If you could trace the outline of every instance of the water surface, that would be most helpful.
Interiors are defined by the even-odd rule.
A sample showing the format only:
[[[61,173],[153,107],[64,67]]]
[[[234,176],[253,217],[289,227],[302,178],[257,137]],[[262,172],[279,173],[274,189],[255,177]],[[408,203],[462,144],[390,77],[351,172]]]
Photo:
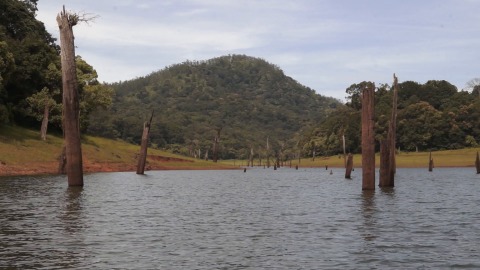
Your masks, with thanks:
[[[19,177],[0,178],[0,268],[37,269],[467,269],[480,269],[480,177],[471,169],[436,169],[432,172],[422,169],[398,169],[395,188],[361,191],[361,171],[356,169],[353,180],[344,180],[342,170],[334,168],[332,176],[325,169],[299,169],[282,168],[275,171],[267,169],[256,169],[228,171],[150,171],[145,177],[131,173],[102,173],[85,175],[85,188],[68,188],[65,176]]]

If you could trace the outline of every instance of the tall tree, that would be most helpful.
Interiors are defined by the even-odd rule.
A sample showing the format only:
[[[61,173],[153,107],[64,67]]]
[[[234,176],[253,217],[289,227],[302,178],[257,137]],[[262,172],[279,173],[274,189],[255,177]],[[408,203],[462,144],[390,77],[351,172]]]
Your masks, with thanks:
[[[362,190],[375,190],[375,143],[374,120],[374,93],[375,87],[374,83],[369,82],[364,85],[362,92],[362,163]]]
[[[63,91],[63,124],[66,152],[66,168],[69,186],[83,186],[83,169],[80,130],[79,114],[80,110],[79,105],[79,99],[75,59],[75,50],[73,28],[79,21],[79,16],[65,11],[65,6],[63,9],[57,16],[57,21],[60,31],[61,53]]]

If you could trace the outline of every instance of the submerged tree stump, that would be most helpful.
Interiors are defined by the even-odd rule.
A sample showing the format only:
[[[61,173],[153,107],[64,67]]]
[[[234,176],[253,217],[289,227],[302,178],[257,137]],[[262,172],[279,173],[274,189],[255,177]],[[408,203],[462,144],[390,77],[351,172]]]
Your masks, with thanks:
[[[433,171],[434,163],[432,156],[432,155],[431,151],[429,157],[429,162],[428,171],[431,172]]]
[[[375,190],[375,143],[374,120],[374,93],[375,87],[374,83],[368,82],[362,90],[362,190]]]
[[[480,174],[480,165],[479,152],[477,151],[476,155],[476,159],[475,163],[477,174]]]
[[[153,109],[149,120],[144,123],[143,131],[142,135],[140,153],[138,158],[137,169],[136,173],[139,174],[144,174],[145,169],[146,161],[148,146],[148,141],[149,133],[153,116]]]
[[[396,142],[396,123],[397,107],[398,85],[398,79],[394,73],[393,93],[392,102],[392,107],[391,118],[389,122],[389,126],[386,139],[380,142],[380,168],[379,187],[393,187],[396,168],[396,160],[395,156]]]
[[[77,78],[75,58],[75,47],[74,42],[73,27],[78,23],[79,19],[78,15],[69,13],[65,11],[65,6],[62,11],[56,17],[60,32],[61,60],[62,74],[63,100],[63,115],[62,124],[64,133],[66,165],[66,170],[69,186],[83,186],[83,168],[80,132],[79,115],[79,96],[77,86]]]
[[[347,158],[346,165],[346,169],[345,178],[347,179],[351,179],[351,174],[353,167],[353,155],[350,153],[349,153]]]

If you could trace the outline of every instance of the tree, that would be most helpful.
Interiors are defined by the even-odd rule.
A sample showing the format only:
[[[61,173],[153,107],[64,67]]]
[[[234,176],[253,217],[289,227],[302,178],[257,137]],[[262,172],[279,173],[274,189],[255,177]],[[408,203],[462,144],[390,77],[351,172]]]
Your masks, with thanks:
[[[362,82],[357,84],[353,84],[346,89],[346,93],[349,95],[345,98],[348,100],[346,105],[357,110],[359,110],[362,108],[362,104],[361,97],[362,89],[364,89],[368,83],[365,81]]]
[[[73,32],[73,28],[79,21],[78,15],[69,13],[65,11],[65,6],[57,16],[57,22],[60,30],[61,52],[63,92],[63,124],[65,143],[66,168],[69,186],[83,186],[83,170],[81,144],[80,138],[79,105],[79,100],[75,59],[75,49]]]
[[[0,46],[0,58],[5,58],[5,47],[6,49],[8,58],[6,70],[0,70],[2,81],[0,84],[0,107],[7,111],[8,117],[17,122],[21,123],[25,120],[22,115],[23,107],[22,103],[25,99],[46,86],[45,81],[45,72],[48,68],[49,64],[59,60],[58,47],[55,43],[55,39],[45,30],[43,23],[35,19],[36,4],[37,0],[26,0],[22,1],[14,0],[2,0],[0,3],[0,39],[2,44]]]
[[[49,116],[51,111],[55,110],[56,112],[54,120],[58,121],[61,115],[61,104],[58,104],[53,97],[55,95],[59,95],[61,91],[52,92],[45,86],[41,91],[34,94],[26,99],[28,105],[26,108],[26,114],[34,117],[38,121],[42,121],[40,133],[42,140],[46,140],[46,136],[49,122],[52,121]]]
[[[398,139],[402,149],[419,151],[417,150],[428,150],[428,148],[432,146],[430,142],[441,119],[441,113],[428,103],[423,101],[418,103],[410,105],[398,113]]]

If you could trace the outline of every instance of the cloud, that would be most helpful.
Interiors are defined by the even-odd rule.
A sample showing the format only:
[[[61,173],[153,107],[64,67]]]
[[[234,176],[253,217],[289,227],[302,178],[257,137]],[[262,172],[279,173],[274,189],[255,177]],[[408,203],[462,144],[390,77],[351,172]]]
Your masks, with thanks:
[[[390,83],[392,74],[396,72],[401,80],[413,80],[421,82],[431,79],[444,79],[462,88],[467,81],[475,77],[479,77],[480,63],[474,59],[479,59],[480,27],[477,16],[480,5],[478,1],[461,0],[454,2],[426,0],[422,1],[407,0],[399,2],[368,0],[364,1],[304,0],[293,1],[283,0],[223,0],[179,0],[173,1],[135,0],[99,1],[50,0],[39,2],[39,10],[37,18],[44,22],[51,33],[58,37],[58,29],[55,18],[64,3],[68,9],[93,13],[101,16],[93,24],[75,26],[77,52],[97,69],[100,79],[110,82],[129,79],[145,75],[169,65],[189,60],[202,60],[227,54],[245,54],[262,58],[282,68],[287,75],[323,94],[343,99],[345,89],[353,83],[369,80],[379,83]]]

